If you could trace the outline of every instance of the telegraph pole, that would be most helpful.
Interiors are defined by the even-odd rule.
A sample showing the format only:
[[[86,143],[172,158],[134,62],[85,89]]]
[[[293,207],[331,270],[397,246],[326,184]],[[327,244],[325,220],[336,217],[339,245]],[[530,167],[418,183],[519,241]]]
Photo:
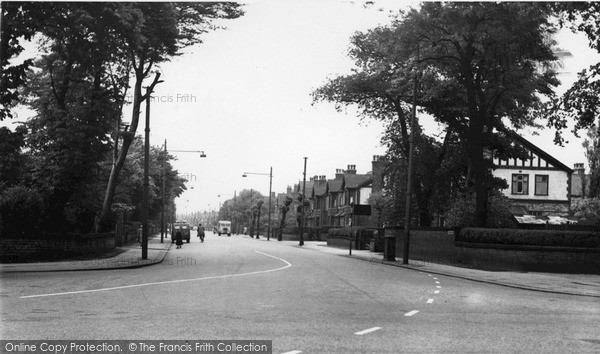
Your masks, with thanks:
[[[413,85],[413,103],[411,121],[411,128],[409,144],[409,161],[408,168],[406,200],[405,209],[405,234],[403,252],[403,264],[408,264],[409,257],[410,235],[410,210],[411,204],[412,182],[412,178],[414,166],[413,167],[414,159],[414,139],[416,127],[416,110],[417,88],[417,72],[415,68],[415,73]]]
[[[268,216],[268,225],[267,238],[268,242],[270,240],[271,226],[271,212],[272,212],[271,208],[272,200],[271,201],[272,195],[272,165],[270,168],[269,179],[270,177],[269,193],[269,197]]]
[[[142,259],[148,259],[148,236],[149,232],[148,228],[149,204],[149,154],[150,146],[149,142],[150,130],[150,96],[152,92],[151,88],[146,88],[146,100],[145,135],[144,158],[143,190],[143,219],[142,242]]]
[[[305,209],[306,189],[305,190],[306,182],[306,175],[307,157],[304,157],[304,162],[303,183],[303,193],[302,191],[303,196],[301,202],[301,217],[300,234],[300,238],[299,245],[302,246],[304,245],[304,235],[305,213]]]
[[[142,230],[142,259],[148,259],[148,245],[149,227],[148,223],[149,211],[149,167],[150,135],[150,107],[151,95],[156,84],[163,82],[164,81],[159,81],[160,73],[157,73],[154,80],[150,86],[146,88],[145,101],[146,99],[145,134],[144,159],[143,193],[142,222],[143,229]]]

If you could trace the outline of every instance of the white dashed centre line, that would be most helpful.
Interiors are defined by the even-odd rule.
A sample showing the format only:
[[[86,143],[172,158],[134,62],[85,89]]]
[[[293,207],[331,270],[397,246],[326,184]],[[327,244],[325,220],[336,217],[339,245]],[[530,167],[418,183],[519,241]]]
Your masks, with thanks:
[[[439,286],[436,286],[436,288],[441,289],[441,286],[437,285]]]
[[[436,284],[440,284],[440,282],[439,281],[435,281]]]
[[[434,293],[434,294],[438,294],[441,292],[439,290],[435,290]]]
[[[281,354],[297,354],[302,353],[302,351],[296,350],[292,351],[291,351],[283,353]]]
[[[431,298],[427,300],[428,305],[429,304],[433,303],[434,299],[431,299]]]
[[[366,334],[382,329],[381,327],[374,327],[361,331],[354,333],[356,335],[362,335]]]
[[[420,311],[416,310],[413,310],[409,312],[404,314],[404,316],[410,317],[418,313]]]

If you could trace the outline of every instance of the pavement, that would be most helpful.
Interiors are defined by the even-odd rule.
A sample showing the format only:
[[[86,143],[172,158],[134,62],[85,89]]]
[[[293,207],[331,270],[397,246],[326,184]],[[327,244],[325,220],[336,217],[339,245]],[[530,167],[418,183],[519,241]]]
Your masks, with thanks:
[[[592,297],[600,298],[600,275],[588,274],[563,274],[532,272],[490,271],[412,260],[406,265],[402,264],[401,256],[395,261],[384,260],[382,253],[365,250],[352,250],[351,256],[348,249],[327,246],[326,242],[305,241],[303,249],[327,253],[336,256],[350,257],[359,260],[399,267],[427,273],[528,290],[559,294]],[[113,257],[96,259],[58,262],[0,264],[0,273],[70,271],[118,269],[143,267],[161,263],[172,246],[170,238],[165,237],[164,243],[160,243],[160,235],[154,235],[149,238],[147,259],[141,259],[141,247],[137,244],[129,246],[116,248],[120,253]],[[298,241],[268,241],[263,237],[260,241],[277,243],[289,247],[298,247]]]
[[[146,259],[142,259],[142,248],[138,243],[127,246],[115,248],[118,254],[111,257],[79,260],[52,262],[24,263],[4,263],[0,264],[0,273],[35,272],[77,271],[88,270],[105,270],[116,269],[137,268],[161,263],[164,259],[172,244],[170,237],[164,237],[164,243],[160,243],[160,234],[150,236],[148,242],[148,253]]]

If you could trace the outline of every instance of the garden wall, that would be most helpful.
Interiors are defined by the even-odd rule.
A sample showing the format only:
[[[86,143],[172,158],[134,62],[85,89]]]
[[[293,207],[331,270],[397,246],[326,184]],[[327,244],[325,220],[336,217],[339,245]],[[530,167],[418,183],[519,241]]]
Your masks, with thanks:
[[[516,245],[488,244],[456,242],[457,256],[457,263],[470,266],[480,269],[493,270],[531,271],[565,273],[585,273],[600,274],[600,249],[594,248],[584,248]]]
[[[431,228],[433,229],[417,229],[411,230],[409,242],[409,259],[417,260],[436,263],[449,264],[454,264],[457,260],[457,251],[454,245],[455,240],[454,231],[443,229]],[[402,259],[404,250],[405,233],[403,228],[385,228],[385,237],[396,237],[396,259]]]
[[[115,248],[115,238],[113,233],[103,233],[101,234],[69,235],[62,236],[33,238],[27,239],[14,239],[4,238],[0,239],[0,262],[6,263],[15,262],[46,261],[61,259],[72,256],[93,255],[100,254]]]

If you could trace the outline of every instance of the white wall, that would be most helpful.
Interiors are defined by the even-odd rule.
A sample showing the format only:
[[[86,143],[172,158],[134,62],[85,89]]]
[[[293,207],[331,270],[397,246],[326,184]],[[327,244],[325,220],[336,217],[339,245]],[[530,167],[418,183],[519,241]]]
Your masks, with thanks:
[[[503,194],[512,199],[525,199],[548,200],[559,200],[568,201],[568,173],[564,171],[548,170],[529,170],[525,168],[520,169],[497,169],[493,171],[494,176],[505,179],[509,185],[508,189],[502,190]],[[529,174],[528,189],[529,193],[526,195],[521,195],[511,194],[512,174]],[[549,175],[548,196],[543,196],[535,195],[535,174],[540,175]]]

